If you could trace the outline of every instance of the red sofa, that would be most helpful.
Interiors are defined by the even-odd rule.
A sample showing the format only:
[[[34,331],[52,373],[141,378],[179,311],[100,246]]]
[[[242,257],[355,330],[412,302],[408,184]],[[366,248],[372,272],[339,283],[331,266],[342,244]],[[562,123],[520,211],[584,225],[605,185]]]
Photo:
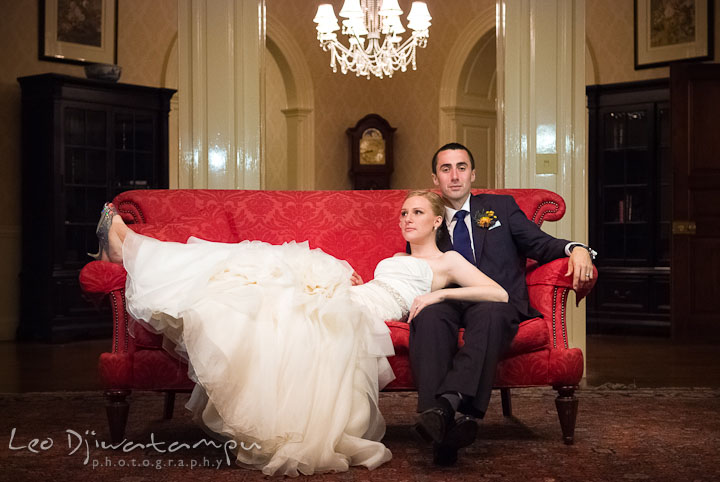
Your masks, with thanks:
[[[113,201],[126,222],[137,232],[163,240],[185,242],[190,235],[213,241],[230,242],[252,239],[278,244],[291,240],[305,241],[338,258],[347,260],[365,280],[371,280],[376,262],[406,248],[398,226],[399,209],[406,194],[404,190],[362,191],[254,191],[232,190],[138,190],[120,193]],[[564,275],[567,269],[566,258],[541,266],[529,261],[527,279],[531,304],[544,316],[523,322],[511,346],[498,367],[494,386],[501,389],[503,414],[511,416],[510,387],[552,386],[559,392],[556,403],[564,441],[572,444],[578,401],[574,394],[583,372],[583,355],[580,349],[568,347],[566,324],[566,301],[573,284]],[[165,418],[172,417],[175,392],[192,390],[194,384],[187,378],[187,366],[162,349],[162,337],[136,326],[134,334],[129,332],[129,316],[125,309],[124,291],[126,274],[122,266],[102,261],[91,261],[80,272],[80,283],[87,295],[99,299],[108,295],[113,311],[113,336],[111,350],[99,357],[99,373],[106,390],[107,408],[111,437],[115,441],[123,440],[128,412],[127,397],[132,390],[165,391]],[[487,192],[513,195],[524,213],[537,224],[560,219],[566,210],[563,198],[549,191],[538,189],[508,189]],[[388,320],[396,355],[389,360],[397,377],[385,390],[414,390],[408,354],[409,330],[407,323]],[[588,293],[575,293],[578,300]]]

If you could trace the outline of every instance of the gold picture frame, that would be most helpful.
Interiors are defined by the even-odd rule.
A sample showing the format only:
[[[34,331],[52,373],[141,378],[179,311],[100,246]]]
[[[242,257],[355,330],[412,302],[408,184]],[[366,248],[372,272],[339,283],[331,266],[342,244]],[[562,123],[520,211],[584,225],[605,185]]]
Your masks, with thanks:
[[[95,63],[115,64],[117,60],[117,0],[87,0],[83,2],[68,0],[40,0],[39,57],[42,60],[65,62],[78,64]]]
[[[635,70],[665,66],[672,62],[693,60],[697,61],[713,59],[713,0],[634,0],[634,21]]]

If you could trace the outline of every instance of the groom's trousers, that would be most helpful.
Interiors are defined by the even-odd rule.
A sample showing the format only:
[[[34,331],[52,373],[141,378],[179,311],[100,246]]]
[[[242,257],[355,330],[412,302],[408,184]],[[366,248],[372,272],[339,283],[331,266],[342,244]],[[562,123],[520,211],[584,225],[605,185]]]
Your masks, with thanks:
[[[463,395],[463,402],[459,408],[460,412],[483,418],[488,406],[498,361],[509,346],[517,331],[521,316],[513,304],[496,302],[478,302],[446,301],[425,307],[410,323],[410,354],[411,366],[418,392],[418,413],[436,406],[436,397],[446,392],[457,392]],[[458,333],[460,328],[464,328],[464,345],[458,349]]]

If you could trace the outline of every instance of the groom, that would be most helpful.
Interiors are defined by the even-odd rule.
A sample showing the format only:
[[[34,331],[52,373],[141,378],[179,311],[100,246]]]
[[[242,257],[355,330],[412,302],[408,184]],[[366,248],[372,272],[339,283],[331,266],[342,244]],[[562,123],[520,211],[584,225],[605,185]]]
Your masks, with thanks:
[[[434,463],[441,465],[455,464],[458,449],[474,442],[477,430],[476,418],[482,418],[487,410],[497,363],[515,335],[520,322],[541,315],[529,303],[525,277],[526,258],[532,258],[542,264],[561,257],[569,256],[567,277],[573,275],[573,288],[581,288],[592,280],[594,251],[582,244],[555,238],[545,233],[525,216],[511,196],[488,194],[470,195],[471,185],[475,178],[474,160],[469,150],[461,144],[452,143],[442,146],[432,158],[432,177],[447,203],[444,223],[438,230],[438,246],[443,251],[454,249],[503,287],[509,294],[509,303],[445,301],[425,307],[413,320],[410,327],[410,356],[413,373],[418,389],[418,422],[414,428],[427,440],[433,442]],[[457,349],[458,331],[464,327],[464,345]]]

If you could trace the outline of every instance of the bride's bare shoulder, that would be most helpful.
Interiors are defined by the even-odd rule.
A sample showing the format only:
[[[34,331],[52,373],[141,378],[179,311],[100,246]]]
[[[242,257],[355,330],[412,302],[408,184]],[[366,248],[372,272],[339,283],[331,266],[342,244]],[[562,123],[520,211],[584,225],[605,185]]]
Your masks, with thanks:
[[[404,252],[398,252],[393,255],[393,257],[404,256],[409,256],[409,254]]]
[[[466,265],[470,265],[466,259],[459,253],[453,250],[449,250],[443,254],[440,258],[441,267],[449,273],[461,268]]]
[[[465,259],[461,254],[456,251],[452,250],[443,253],[440,259],[447,263],[456,263],[460,261],[461,260],[465,260]]]

